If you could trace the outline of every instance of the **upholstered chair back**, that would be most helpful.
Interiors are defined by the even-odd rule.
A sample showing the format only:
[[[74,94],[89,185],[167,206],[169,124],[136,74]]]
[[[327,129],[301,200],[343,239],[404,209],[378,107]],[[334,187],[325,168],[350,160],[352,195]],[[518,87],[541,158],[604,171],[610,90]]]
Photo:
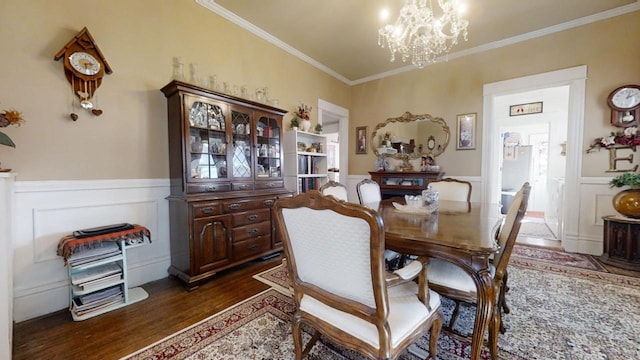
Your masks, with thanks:
[[[327,195],[331,195],[335,197],[340,200],[348,201],[348,192],[346,186],[338,182],[331,180],[325,184],[319,189],[322,194]]]
[[[451,178],[445,178],[447,179],[438,180],[429,182],[428,186],[439,193],[439,200],[460,201],[464,201],[468,202],[470,201],[472,186],[470,182],[464,181],[459,180]]]
[[[382,201],[381,200],[381,194],[380,187],[378,183],[370,179],[365,179],[357,184],[356,188],[360,204],[370,204]]]

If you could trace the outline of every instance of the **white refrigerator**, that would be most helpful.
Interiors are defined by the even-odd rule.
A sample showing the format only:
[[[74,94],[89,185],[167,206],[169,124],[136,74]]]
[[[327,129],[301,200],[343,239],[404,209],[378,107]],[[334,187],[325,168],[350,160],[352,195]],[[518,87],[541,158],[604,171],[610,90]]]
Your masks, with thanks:
[[[532,159],[532,145],[516,146],[507,150],[505,148],[502,167],[502,192],[501,201],[503,206],[501,212],[506,213],[512,201],[514,196],[520,189],[525,182],[531,183]]]

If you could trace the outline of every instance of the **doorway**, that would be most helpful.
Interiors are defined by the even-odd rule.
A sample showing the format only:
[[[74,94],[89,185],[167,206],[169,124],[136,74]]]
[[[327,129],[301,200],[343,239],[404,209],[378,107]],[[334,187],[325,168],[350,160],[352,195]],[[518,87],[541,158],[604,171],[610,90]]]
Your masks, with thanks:
[[[572,68],[498,82],[484,85],[483,113],[482,201],[491,202],[500,202],[502,193],[501,160],[503,156],[503,147],[500,121],[512,123],[517,116],[509,116],[509,106],[537,101],[538,97],[546,91],[556,90],[566,93],[566,100],[562,101],[566,120],[566,133],[557,135],[555,131],[549,131],[549,156],[561,156],[564,160],[553,166],[554,172],[557,167],[564,170],[564,177],[558,176],[555,184],[550,184],[547,180],[545,218],[556,223],[557,238],[561,240],[562,247],[568,251],[577,252],[579,212],[575,211],[569,212],[563,204],[570,203],[580,207],[580,196],[578,186],[564,187],[564,183],[577,184],[582,156],[584,104],[586,82],[586,65]],[[543,102],[543,110],[538,116],[551,113],[551,109],[546,107],[559,99],[547,98]],[[547,179],[554,178],[550,173],[551,163],[547,167]],[[562,110],[554,111],[557,118]],[[524,94],[536,96],[525,99]],[[550,200],[555,200],[556,204],[550,204]],[[565,139],[559,139],[562,134]],[[562,151],[566,145],[566,152]]]
[[[318,123],[322,124],[323,132],[327,137],[327,145],[328,159],[332,164],[328,166],[329,170],[329,179],[346,184],[348,167],[348,141],[349,119],[349,110],[320,99],[318,101]]]
[[[525,181],[532,185],[528,206],[528,210],[524,222],[533,223],[526,227],[533,229],[528,233],[539,234],[545,238],[558,239],[560,233],[557,215],[562,204],[557,198],[562,198],[562,194],[557,194],[558,183],[564,183],[566,163],[566,156],[562,151],[562,144],[566,143],[568,120],[569,85],[564,85],[494,97],[495,110],[494,122],[500,133],[496,162],[500,164],[497,177],[499,182],[495,184],[501,195],[501,202],[505,213],[513,197]],[[543,103],[542,112],[523,115],[513,115],[510,110],[511,106],[529,103]]]

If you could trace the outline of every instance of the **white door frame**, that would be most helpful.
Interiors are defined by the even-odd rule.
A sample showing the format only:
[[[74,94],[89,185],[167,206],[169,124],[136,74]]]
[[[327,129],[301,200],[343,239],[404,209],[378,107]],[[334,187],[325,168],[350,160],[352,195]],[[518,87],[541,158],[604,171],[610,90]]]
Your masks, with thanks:
[[[346,181],[348,177],[348,168],[349,130],[349,111],[346,109],[321,99],[318,99],[318,111],[319,123],[323,124],[323,118],[325,114],[330,115],[331,118],[338,118],[338,133],[340,145],[339,154],[340,158],[339,163],[339,169],[340,173],[339,175],[340,181],[346,185]]]
[[[494,97],[549,87],[566,85],[570,87],[569,94],[566,175],[565,184],[578,184],[582,162],[582,150],[584,122],[585,92],[586,88],[587,65],[576,67],[487,84],[483,88],[483,134],[482,171],[481,175],[482,183],[482,190],[481,197],[482,201],[496,203],[500,198],[499,190],[493,185],[499,182],[499,163],[498,158],[500,142],[489,140],[499,135],[494,114]],[[565,186],[562,200],[563,204],[572,204],[571,207],[563,206],[561,217],[563,225],[562,233],[558,235],[562,242],[562,246],[568,251],[578,252],[579,212],[567,210],[580,208],[580,195],[578,186]]]

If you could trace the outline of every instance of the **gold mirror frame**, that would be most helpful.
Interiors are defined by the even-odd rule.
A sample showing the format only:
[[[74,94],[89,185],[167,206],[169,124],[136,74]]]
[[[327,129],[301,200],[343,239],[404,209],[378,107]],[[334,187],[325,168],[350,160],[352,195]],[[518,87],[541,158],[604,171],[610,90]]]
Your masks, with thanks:
[[[430,155],[434,157],[438,156],[443,153],[448,145],[450,138],[450,130],[444,119],[440,117],[434,117],[429,114],[414,115],[409,112],[405,112],[401,117],[389,118],[383,123],[377,124],[371,136],[371,147],[376,156],[384,155],[396,159],[406,161],[409,159],[415,159]],[[385,153],[381,154],[377,149],[382,147],[381,143],[380,136],[384,134],[384,127],[392,123],[410,123],[423,120],[442,126],[442,133],[429,133],[420,135],[425,138],[423,143],[414,144],[412,153],[404,153],[400,151],[394,154]],[[433,141],[433,149],[428,148]],[[442,139],[439,144],[437,139]]]

